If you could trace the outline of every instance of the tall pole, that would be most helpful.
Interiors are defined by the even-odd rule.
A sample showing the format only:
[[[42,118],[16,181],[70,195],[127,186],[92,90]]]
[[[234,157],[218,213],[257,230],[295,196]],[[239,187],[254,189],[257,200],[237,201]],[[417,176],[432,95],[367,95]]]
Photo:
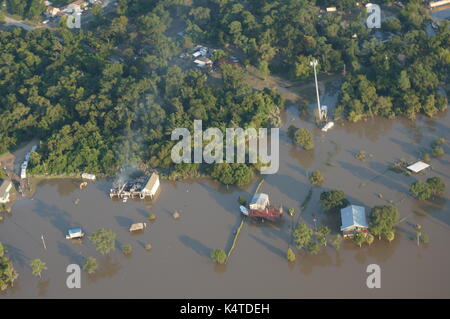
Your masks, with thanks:
[[[44,238],[43,234],[42,233],[41,237],[43,244],[45,250],[47,250]]]
[[[322,120],[322,116],[320,100],[318,85],[317,74],[316,69],[316,65],[317,67],[318,62],[315,58],[314,60],[310,62],[310,65],[312,65],[314,70],[315,82],[317,99],[317,103],[319,118],[319,120]]]

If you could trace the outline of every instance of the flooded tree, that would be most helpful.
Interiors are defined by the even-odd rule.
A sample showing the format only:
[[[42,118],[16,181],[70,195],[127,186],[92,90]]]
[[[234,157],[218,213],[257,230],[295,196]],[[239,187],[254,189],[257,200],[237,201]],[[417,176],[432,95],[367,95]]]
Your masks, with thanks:
[[[357,233],[353,236],[353,241],[358,245],[360,246],[358,247],[362,247],[362,245],[366,240],[365,234],[361,232],[355,232]]]
[[[320,202],[325,211],[328,211],[334,209],[339,209],[343,208],[348,205],[348,202],[343,191],[333,190],[329,190],[331,191],[326,191],[321,193],[320,198]]]
[[[46,263],[37,258],[32,260],[31,260],[29,264],[32,269],[32,274],[41,278],[42,271],[47,270]]]
[[[321,246],[319,242],[315,241],[312,241],[308,243],[307,247],[307,251],[312,254],[314,255],[319,253]]]
[[[293,250],[289,247],[287,250],[287,252],[286,256],[288,261],[291,262],[295,262],[296,258],[296,256]]]
[[[372,244],[374,240],[374,236],[372,234],[368,233],[366,236],[366,242],[370,245]]]
[[[390,233],[394,234],[394,225],[398,222],[399,218],[399,213],[396,207],[390,206],[376,206],[371,210],[370,217],[369,227],[371,232],[374,236],[378,236],[380,240],[382,235],[387,236],[385,237],[391,236]]]
[[[425,182],[419,181],[417,181],[411,185],[409,190],[411,194],[412,194],[420,200],[424,200],[429,199],[432,195],[432,190],[429,184]]]
[[[305,224],[300,224],[294,229],[293,233],[294,241],[296,245],[297,248],[299,249],[303,248],[307,246],[311,240],[313,234],[313,230],[308,226]]]
[[[288,213],[291,217],[295,215],[295,209],[293,208],[289,208],[287,212],[288,212]]]
[[[326,226],[320,226],[318,230],[316,235],[318,240],[321,245],[326,246],[327,244],[327,236],[330,232],[330,229]]]
[[[306,150],[310,150],[314,149],[314,145],[313,136],[311,132],[308,129],[304,128],[300,128],[298,129],[297,129],[294,135],[293,141],[304,149]]]
[[[426,200],[430,198],[434,195],[438,195],[443,193],[445,189],[445,183],[441,178],[437,177],[427,178],[426,182],[418,181],[414,183],[410,186],[410,193],[416,197],[421,200]]]
[[[132,246],[130,245],[123,245],[122,247],[122,251],[124,255],[129,256],[131,254],[132,250]]]
[[[83,269],[89,274],[91,274],[95,272],[98,268],[98,264],[96,258],[92,257],[88,257],[85,264],[84,263]]]
[[[103,256],[107,254],[111,251],[115,249],[115,244],[116,234],[111,230],[107,230],[103,228],[100,228],[92,234],[89,238],[95,245],[96,246],[96,250],[100,252]]]
[[[342,236],[339,234],[338,234],[332,239],[331,243],[334,248],[339,251],[341,244],[342,240]]]
[[[225,264],[226,262],[227,256],[224,250],[222,249],[216,249],[212,251],[211,255],[211,259],[218,264]]]
[[[11,261],[5,255],[7,251],[6,247],[0,242],[0,291],[5,291],[8,287],[12,287],[14,283],[14,281],[18,278],[18,274],[15,270]]]
[[[318,170],[314,171],[313,171],[309,177],[309,180],[312,185],[319,185],[323,183],[324,182],[324,178],[320,171]]]
[[[442,194],[445,190],[445,184],[443,180],[439,177],[431,177],[426,180],[426,182],[431,188],[433,194],[436,195]]]
[[[394,231],[390,231],[386,233],[386,239],[390,242],[395,239],[395,233]]]

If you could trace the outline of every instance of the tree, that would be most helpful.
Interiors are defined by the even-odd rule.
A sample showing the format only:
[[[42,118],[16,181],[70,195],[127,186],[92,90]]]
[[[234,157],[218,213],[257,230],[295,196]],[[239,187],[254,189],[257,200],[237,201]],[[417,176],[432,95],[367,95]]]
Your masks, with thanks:
[[[88,257],[86,260],[85,265],[84,263],[83,269],[89,274],[91,274],[95,272],[98,268],[98,264],[96,258],[92,257]]]
[[[364,242],[366,241],[365,234],[363,232],[359,232],[359,231],[355,233],[353,237],[353,241],[361,247]]]
[[[337,250],[339,251],[341,244],[342,240],[342,236],[339,234],[337,234],[331,242],[332,246]]]
[[[324,179],[324,178],[319,170],[317,170],[312,172],[309,178],[310,183],[314,185],[319,185],[323,183]]]
[[[288,209],[288,213],[290,216],[294,216],[295,214],[295,209],[294,208],[290,208]]]
[[[296,258],[296,256],[292,249],[290,248],[288,248],[287,251],[287,260],[290,262],[295,262]]]
[[[298,249],[300,249],[306,247],[307,245],[311,240],[313,233],[312,229],[305,224],[300,224],[294,229],[293,233],[294,241],[295,242]]]
[[[314,147],[314,143],[312,134],[308,129],[304,128],[300,128],[295,132],[294,141],[295,143],[299,145],[306,150],[312,150]]]
[[[47,270],[46,263],[42,261],[39,259],[34,259],[30,261],[29,265],[31,266],[33,275],[41,277],[41,275],[42,271]]]
[[[431,197],[433,192],[432,189],[428,183],[420,181],[417,181],[410,186],[410,192],[416,197],[421,200],[425,200],[430,198]]]
[[[314,255],[315,255],[319,252],[321,247],[320,243],[315,241],[312,241],[308,243],[307,248],[308,252]]]
[[[116,234],[111,230],[107,230],[103,228],[100,228],[90,236],[89,237],[90,240],[95,244],[96,248],[96,250],[100,252],[102,255],[106,255],[111,251],[115,249],[115,242]]]
[[[431,177],[426,180],[426,182],[429,186],[430,187],[433,194],[436,195],[442,194],[445,190],[445,184],[443,180],[439,177]]]
[[[438,146],[434,146],[436,147],[433,147],[432,151],[432,155],[435,157],[440,157],[444,155],[445,153],[442,147]]]
[[[371,209],[369,227],[372,234],[379,237],[380,239],[383,234],[386,238],[390,232],[394,233],[394,225],[398,222],[399,218],[399,212],[395,207],[391,206],[377,206]]]
[[[123,254],[127,256],[131,254],[132,250],[132,246],[130,245],[124,245],[123,244],[122,249]]]
[[[0,242],[0,291],[4,291],[5,290],[9,287],[13,286],[14,282],[18,277],[19,276],[17,272],[15,270],[11,261],[5,255],[7,251],[6,247]]]
[[[218,264],[225,264],[227,259],[227,256],[224,250],[222,249],[216,249],[212,251],[211,256],[212,260]]]
[[[368,233],[366,236],[366,242],[370,245],[372,244],[374,240],[374,236],[372,234]]]
[[[345,193],[342,191],[334,190],[330,190],[332,191],[326,191],[321,193],[320,198],[320,202],[325,211],[328,211],[332,209],[340,209],[345,207],[348,205],[348,201],[345,198]]]
[[[390,231],[386,233],[386,238],[390,243],[393,239],[394,241],[395,235],[394,231]]]
[[[317,238],[320,244],[324,246],[328,245],[327,244],[327,238],[326,238],[329,233],[330,233],[330,229],[326,226],[320,226],[318,230],[317,231]]]

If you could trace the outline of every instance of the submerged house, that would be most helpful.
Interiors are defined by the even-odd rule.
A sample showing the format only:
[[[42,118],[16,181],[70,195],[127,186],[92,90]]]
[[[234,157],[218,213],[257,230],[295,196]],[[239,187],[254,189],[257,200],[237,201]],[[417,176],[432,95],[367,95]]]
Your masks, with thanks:
[[[259,193],[254,195],[249,205],[249,208],[252,210],[262,210],[266,209],[269,205],[269,197],[267,194],[263,193]]]
[[[365,208],[361,206],[349,205],[341,210],[341,222],[342,224],[340,229],[343,233],[343,238],[348,238],[352,237],[355,233],[360,231],[367,232],[368,228],[368,224],[366,219]]]
[[[5,203],[9,202],[10,198],[10,191],[12,187],[12,182],[9,180],[0,180],[0,203]]]

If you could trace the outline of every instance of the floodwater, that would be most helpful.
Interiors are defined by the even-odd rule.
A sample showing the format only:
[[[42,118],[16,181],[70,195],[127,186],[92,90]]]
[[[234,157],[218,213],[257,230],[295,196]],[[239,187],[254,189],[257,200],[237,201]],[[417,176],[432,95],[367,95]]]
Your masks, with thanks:
[[[5,243],[20,277],[13,288],[0,294],[4,298],[246,298],[450,298],[450,170],[450,150],[447,142],[444,146],[447,155],[431,161],[433,169],[422,175],[408,176],[386,171],[389,165],[400,158],[416,160],[423,149],[429,149],[432,141],[440,137],[449,138],[449,112],[432,119],[421,117],[415,122],[374,118],[362,123],[338,125],[325,134],[313,126],[312,119],[300,119],[296,106],[291,106],[283,114],[283,127],[280,133],[280,168],[278,174],[265,176],[261,191],[268,193],[272,204],[296,208],[297,214],[293,219],[285,214],[283,222],[258,224],[246,222],[227,266],[216,266],[209,258],[212,249],[221,248],[228,250],[233,239],[233,232],[241,221],[237,200],[239,196],[251,197],[259,180],[244,189],[223,186],[205,179],[180,182],[162,181],[160,196],[153,202],[133,200],[124,203],[109,198],[108,193],[112,180],[98,180],[81,191],[77,180],[49,180],[40,182],[33,197],[17,201],[10,216],[0,225],[0,241]],[[309,190],[308,173],[319,168],[325,177],[324,187],[315,188],[307,209],[300,216],[303,221],[314,227],[313,219],[317,218],[317,225],[327,224],[335,235],[339,228],[339,216],[323,212],[318,202],[320,191],[331,189],[343,189],[351,203],[365,206],[368,212],[375,205],[396,204],[403,220],[398,226],[395,240],[389,243],[383,239],[360,248],[351,242],[344,242],[339,253],[329,245],[316,255],[298,252],[296,262],[290,265],[284,257],[290,242],[291,223],[297,221],[299,208]],[[101,227],[113,229],[117,234],[117,249],[107,257],[101,257],[87,238],[81,243],[73,243],[65,239],[66,230],[80,226],[88,235]],[[407,194],[409,185],[417,179],[423,180],[433,175],[445,179],[448,188],[443,196],[429,201],[417,201]],[[82,272],[81,289],[68,289],[66,285],[66,266],[73,263],[82,265],[87,256],[95,256],[101,264],[98,272],[92,276]],[[316,148],[312,152],[303,151],[291,144],[285,133],[290,124],[314,130]],[[374,263],[381,266],[381,289],[368,289],[366,285],[366,267]],[[131,235],[127,228],[134,222],[146,221],[148,213],[155,213],[157,217],[142,234]],[[33,257],[45,260],[48,268],[41,279],[32,276],[28,263]],[[418,223],[430,239],[429,244],[417,247],[413,225]],[[332,108],[336,99],[331,85],[322,102]],[[120,245],[132,244],[133,254],[128,258],[121,253]],[[363,149],[369,155],[364,163],[356,158],[355,154]],[[182,217],[175,221],[171,215],[178,210]],[[153,251],[147,252],[143,247],[150,242]],[[45,240],[47,251],[42,247],[41,234]]]

